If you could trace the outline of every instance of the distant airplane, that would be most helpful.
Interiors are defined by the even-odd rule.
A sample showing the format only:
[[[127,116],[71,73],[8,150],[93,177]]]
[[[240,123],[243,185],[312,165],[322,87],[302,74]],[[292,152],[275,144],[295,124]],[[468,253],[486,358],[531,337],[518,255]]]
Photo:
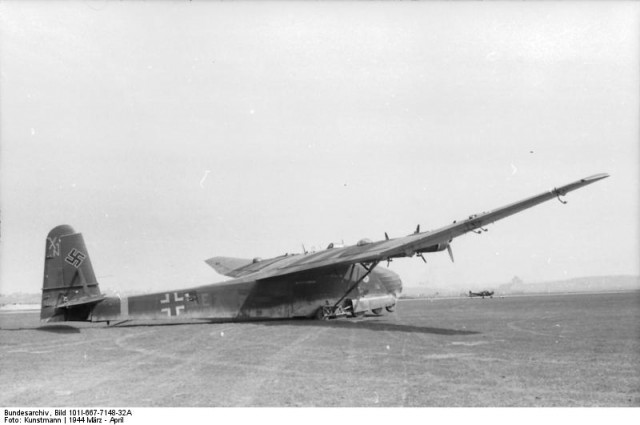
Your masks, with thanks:
[[[426,262],[423,254],[447,250],[452,261],[454,260],[450,243],[455,238],[471,231],[481,233],[486,230],[484,226],[554,198],[566,203],[561,197],[572,191],[605,178],[609,174],[597,174],[491,211],[471,215],[467,218],[432,231],[420,232],[420,226],[409,236],[390,239],[385,232],[385,240],[374,242],[364,238],[355,245],[345,247],[331,244],[321,252],[286,255],[264,260],[215,257],[205,261],[218,272],[234,279],[229,281],[190,288],[126,297],[107,297],[101,293],[82,235],[67,225],[57,226],[47,235],[41,313],[41,320],[49,322],[70,321],[121,322],[134,320],[178,319],[220,321],[236,321],[312,317],[326,319],[341,316],[359,316],[369,312],[378,315],[384,310],[393,311],[403,283],[395,272],[377,266],[396,258],[417,256]]]
[[[485,290],[476,293],[471,291],[469,291],[469,297],[482,297],[483,299],[486,297],[488,297],[493,298],[494,292],[495,291],[489,291]]]

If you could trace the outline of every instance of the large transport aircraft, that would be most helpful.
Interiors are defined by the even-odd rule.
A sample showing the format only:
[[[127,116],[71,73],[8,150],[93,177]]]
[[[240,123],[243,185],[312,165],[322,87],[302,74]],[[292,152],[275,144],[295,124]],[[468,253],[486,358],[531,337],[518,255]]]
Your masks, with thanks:
[[[481,233],[486,230],[484,226],[554,198],[566,204],[562,197],[569,192],[606,178],[609,174],[596,174],[491,211],[472,215],[435,230],[420,233],[420,226],[409,236],[390,238],[375,242],[365,238],[352,246],[329,245],[327,249],[319,252],[285,255],[269,259],[244,259],[224,257],[214,257],[205,261],[219,273],[234,279],[223,282],[190,288],[126,297],[107,297],[101,293],[82,234],[67,225],[56,226],[47,236],[41,310],[41,320],[48,322],[79,321],[118,323],[133,320],[159,320],[176,319],[220,321],[244,321],[303,317],[325,319],[341,316],[356,317],[365,313],[382,314],[384,310],[393,311],[402,288],[400,277],[392,271],[378,265],[396,258],[417,256],[425,260],[423,254],[447,250],[453,262],[451,243],[453,239],[469,232]]]

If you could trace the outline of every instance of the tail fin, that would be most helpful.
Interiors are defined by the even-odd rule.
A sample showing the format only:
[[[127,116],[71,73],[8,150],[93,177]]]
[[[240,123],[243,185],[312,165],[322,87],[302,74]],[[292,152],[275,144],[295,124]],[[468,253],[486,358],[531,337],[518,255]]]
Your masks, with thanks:
[[[51,230],[47,237],[45,255],[45,261],[41,310],[40,319],[48,322],[67,321],[82,321],[87,320],[94,306],[105,298],[100,291],[82,235],[75,232],[71,226],[65,225],[60,225]]]

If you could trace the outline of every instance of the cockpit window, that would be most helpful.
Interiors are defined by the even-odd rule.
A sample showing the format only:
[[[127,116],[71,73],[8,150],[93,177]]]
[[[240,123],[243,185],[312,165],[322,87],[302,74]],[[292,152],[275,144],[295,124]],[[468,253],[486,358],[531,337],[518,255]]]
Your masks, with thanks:
[[[367,245],[372,243],[372,240],[367,238],[362,238],[364,239],[359,240],[357,244],[357,246],[362,246]]]

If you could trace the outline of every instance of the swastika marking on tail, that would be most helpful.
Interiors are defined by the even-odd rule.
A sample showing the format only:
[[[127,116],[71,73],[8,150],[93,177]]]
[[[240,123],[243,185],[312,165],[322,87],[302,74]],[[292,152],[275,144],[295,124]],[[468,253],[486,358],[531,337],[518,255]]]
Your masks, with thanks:
[[[76,268],[78,268],[82,263],[86,257],[86,255],[75,248],[73,248],[68,254],[65,258],[65,262],[72,265]]]

